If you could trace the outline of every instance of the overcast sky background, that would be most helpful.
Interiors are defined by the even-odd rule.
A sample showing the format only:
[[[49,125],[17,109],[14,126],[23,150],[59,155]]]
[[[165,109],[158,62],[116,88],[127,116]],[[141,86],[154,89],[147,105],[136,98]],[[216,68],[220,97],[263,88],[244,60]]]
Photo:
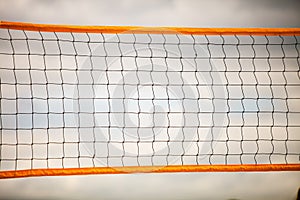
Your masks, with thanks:
[[[150,1],[140,0],[134,0],[120,1],[116,0],[104,1],[50,0],[0,0],[0,20],[41,23],[92,25],[128,25],[151,26],[215,27],[300,27],[300,1],[294,0],[255,0],[251,1],[231,0],[226,1],[218,0],[199,1],[181,0],[154,0]],[[294,199],[300,184],[300,172],[278,172],[274,173],[213,173],[151,174],[119,175],[76,176],[66,177],[44,177],[9,180],[0,180],[0,199],[228,199],[232,198],[241,199]]]
[[[37,23],[56,23],[71,24],[94,25],[130,25],[153,26],[183,26],[206,27],[300,27],[300,2],[296,0],[254,0],[250,1],[234,0],[230,0],[225,3],[221,0],[198,1],[194,0],[154,0],[150,1],[140,0],[123,0],[95,1],[47,0],[0,0],[0,6],[1,20],[21,21],[25,21]]]

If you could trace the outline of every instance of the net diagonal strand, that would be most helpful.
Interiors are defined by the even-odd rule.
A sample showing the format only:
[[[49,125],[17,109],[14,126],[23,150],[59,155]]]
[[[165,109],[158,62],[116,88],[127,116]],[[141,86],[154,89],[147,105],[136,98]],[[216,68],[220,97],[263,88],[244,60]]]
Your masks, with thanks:
[[[125,32],[112,34],[96,33],[48,32],[6,29],[1,29],[0,39],[1,105],[1,119],[0,170],[1,178],[46,175],[90,174],[97,173],[168,172],[199,171],[234,171],[299,170],[300,140],[299,132],[300,102],[299,90],[300,86],[299,39],[298,35],[226,35],[184,35],[174,32],[155,34]]]

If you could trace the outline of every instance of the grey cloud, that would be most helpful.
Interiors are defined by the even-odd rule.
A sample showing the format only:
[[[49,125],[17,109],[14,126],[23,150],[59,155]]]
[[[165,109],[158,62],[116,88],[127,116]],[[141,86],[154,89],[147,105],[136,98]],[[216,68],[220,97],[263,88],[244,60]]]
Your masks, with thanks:
[[[11,198],[16,199],[92,199],[178,199],[241,199],[245,200],[252,199],[294,199],[297,191],[297,185],[299,178],[299,172],[269,173],[197,173],[189,174],[185,173],[177,174],[146,174],[124,175],[109,175],[87,176],[57,177],[47,177],[7,180],[0,182],[0,190],[1,194],[0,198],[7,199]],[[11,190],[11,193],[6,192]]]
[[[295,27],[300,25],[299,1],[281,1],[277,0],[251,1],[231,0],[225,2],[220,0],[202,1],[188,0],[190,1],[175,0],[155,1],[139,1],[135,0],[121,1],[112,0],[110,1],[97,1],[93,0],[89,1],[72,1],[68,0],[60,1],[56,0],[52,1],[23,0],[10,1],[0,0],[0,16],[1,20],[24,21],[39,23],[80,24],[85,25],[127,25],[162,26],[183,26],[206,27]]]
[[[300,7],[300,1],[296,0],[284,0],[286,1],[278,0],[255,0],[251,1],[239,1],[239,7],[242,8],[258,9],[273,10],[280,10],[280,11],[289,9],[290,10],[295,10],[299,11]]]

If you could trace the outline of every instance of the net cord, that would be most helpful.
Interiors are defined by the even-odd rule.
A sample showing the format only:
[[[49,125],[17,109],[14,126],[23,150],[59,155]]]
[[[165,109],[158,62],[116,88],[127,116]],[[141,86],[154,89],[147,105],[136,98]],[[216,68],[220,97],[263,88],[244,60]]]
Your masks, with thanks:
[[[300,28],[201,28],[167,27],[153,27],[131,26],[84,26],[68,25],[46,24],[39,24],[18,22],[0,21],[0,28],[8,29],[23,30],[31,31],[52,32],[66,32],[89,33],[123,33],[121,32],[140,34],[176,34],[181,33],[181,34],[204,35],[266,35],[270,36],[281,35],[300,35]]]
[[[191,172],[256,172],[279,171],[300,171],[300,164],[258,164],[260,165],[252,164],[245,164],[243,165],[189,165],[155,166],[142,166],[134,167],[136,166],[124,167],[103,167],[81,168],[76,168],[54,169],[34,169],[28,170],[6,171],[0,172],[0,179],[11,178],[33,177],[38,176],[56,176],[79,175],[104,174],[118,174],[141,173],[168,173]]]

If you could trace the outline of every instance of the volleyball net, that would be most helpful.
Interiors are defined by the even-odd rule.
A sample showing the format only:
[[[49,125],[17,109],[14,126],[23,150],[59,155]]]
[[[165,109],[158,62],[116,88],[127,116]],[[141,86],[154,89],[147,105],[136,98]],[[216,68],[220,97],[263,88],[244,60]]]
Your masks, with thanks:
[[[78,26],[48,25],[8,22],[0,22],[0,99],[0,178],[35,176],[156,172],[250,171],[300,171],[300,28],[271,29],[261,28],[252,29],[236,28],[219,29],[195,28],[104,27],[96,26]]]

